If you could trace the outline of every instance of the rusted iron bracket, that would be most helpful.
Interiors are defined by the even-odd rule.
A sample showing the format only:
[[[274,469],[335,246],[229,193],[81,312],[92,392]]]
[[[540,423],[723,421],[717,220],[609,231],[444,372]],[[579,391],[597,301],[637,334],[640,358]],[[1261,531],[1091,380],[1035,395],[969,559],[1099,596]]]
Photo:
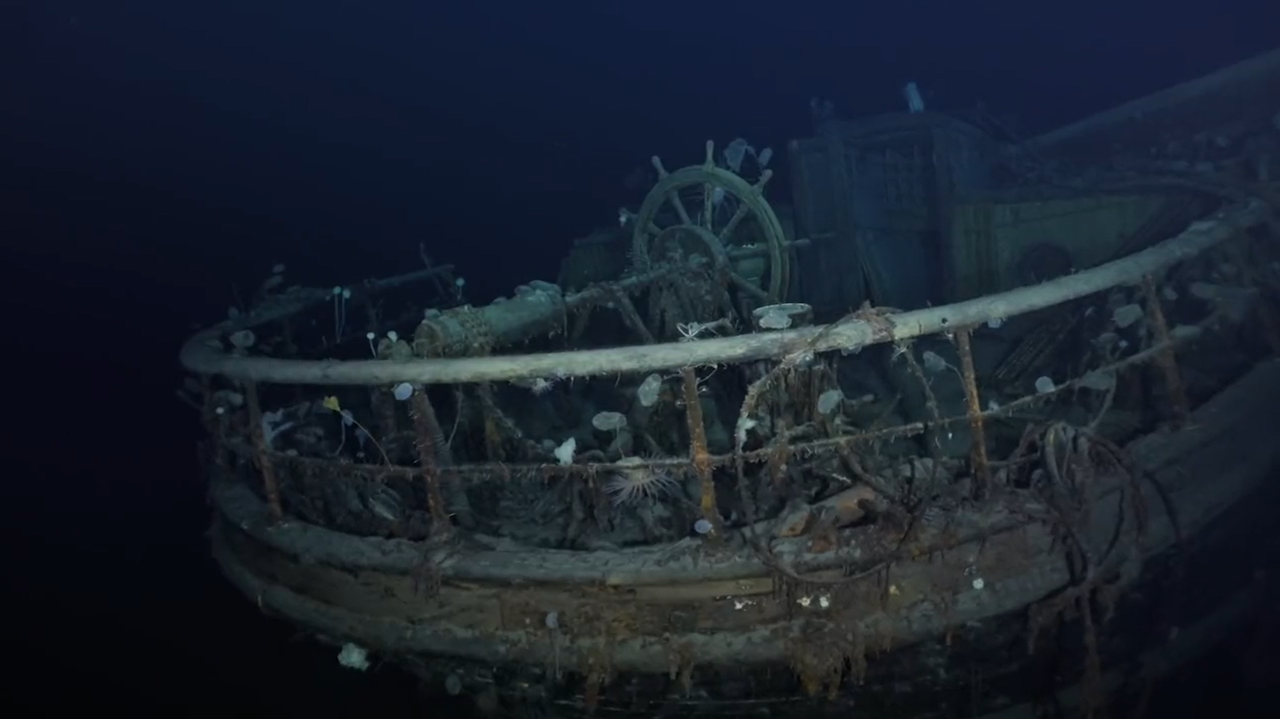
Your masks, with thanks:
[[[1160,367],[1170,399],[1173,429],[1179,429],[1184,425],[1190,412],[1188,400],[1177,364],[1176,351],[1170,337],[1168,325],[1160,304],[1160,297],[1150,274],[1143,277],[1142,287],[1145,296],[1147,313],[1157,345],[1165,347],[1156,357],[1156,364]]]
[[[980,499],[988,495],[991,482],[990,468],[987,454],[984,423],[972,353],[970,329],[966,328],[954,332],[960,361],[972,444],[971,451],[971,460],[975,482],[975,496]]]
[[[704,420],[698,388],[698,382],[695,368],[686,367],[681,370],[686,413],[691,445],[691,459],[700,484],[701,491],[700,508],[703,519],[711,523],[713,530],[710,534],[719,537],[721,533],[722,520],[717,507],[714,481],[704,425]]]
[[[273,521],[279,521],[283,515],[278,484],[270,456],[270,449],[266,437],[261,406],[255,382],[243,382],[243,388],[249,415],[250,428],[256,451],[256,460],[262,477],[270,515]]]

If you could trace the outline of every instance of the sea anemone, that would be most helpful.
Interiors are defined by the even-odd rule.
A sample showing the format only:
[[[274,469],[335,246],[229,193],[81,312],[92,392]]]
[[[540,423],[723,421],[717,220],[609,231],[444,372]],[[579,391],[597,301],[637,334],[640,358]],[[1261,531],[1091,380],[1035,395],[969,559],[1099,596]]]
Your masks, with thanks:
[[[635,457],[626,457],[614,463],[616,469],[604,486],[604,490],[610,497],[615,505],[619,506],[636,503],[643,500],[655,500],[669,495],[679,487],[678,482],[669,472],[649,466],[643,459]]]

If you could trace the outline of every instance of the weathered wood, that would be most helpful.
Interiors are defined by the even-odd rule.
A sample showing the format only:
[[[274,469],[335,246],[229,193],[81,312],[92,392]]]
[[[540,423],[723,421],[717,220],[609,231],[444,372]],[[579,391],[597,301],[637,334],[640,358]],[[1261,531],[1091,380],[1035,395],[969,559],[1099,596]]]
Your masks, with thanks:
[[[1039,153],[1063,156],[1078,161],[1080,152],[1092,150],[1100,155],[1114,154],[1116,147],[1134,139],[1146,146],[1153,142],[1159,142],[1165,128],[1178,125],[1187,136],[1229,122],[1238,123],[1252,115],[1264,118],[1280,109],[1274,101],[1280,94],[1280,49],[1269,52],[1198,78],[1129,102],[1028,140],[1025,146]]]
[[[703,663],[765,663],[785,660],[777,635],[805,618],[825,619],[816,600],[803,610],[777,604],[793,599],[762,594],[768,571],[750,552],[696,552],[686,542],[665,547],[589,553],[511,547],[501,551],[454,548],[451,555],[434,556],[446,584],[469,588],[436,607],[450,618],[420,623],[404,617],[402,596],[409,572],[422,555],[416,543],[350,537],[296,522],[269,527],[264,503],[228,487],[218,487],[213,499],[221,517],[214,525],[215,555],[233,582],[264,605],[324,634],[349,637],[383,651],[423,652],[484,661],[545,662],[550,648],[520,639],[528,634],[524,626],[494,630],[494,612],[504,612],[503,597],[525,596],[538,612],[580,605],[586,591],[598,608],[624,608],[629,616],[664,611],[640,604],[628,590],[647,586],[646,603],[693,602],[699,608],[694,627],[669,639],[689,646]],[[896,562],[889,577],[899,591],[885,604],[865,604],[863,594],[842,595],[859,610],[842,621],[870,636],[886,631],[899,645],[939,634],[953,626],[1017,610],[1068,584],[1071,575],[1048,527],[1038,523],[1011,522],[1001,531],[926,560]],[[1268,361],[1194,412],[1188,430],[1148,435],[1128,447],[1139,466],[1161,478],[1174,502],[1183,531],[1191,535],[1260,486],[1280,459],[1280,448],[1270,438],[1280,419],[1280,361]],[[663,673],[669,666],[668,646],[646,634],[619,639],[609,647],[617,669]],[[808,555],[801,540],[778,540],[778,555],[802,571],[867,561],[875,547],[855,539],[825,555]],[[1100,478],[1087,535],[1104,543],[1114,529],[1116,501],[1101,501],[1119,491],[1120,478]],[[1144,543],[1154,553],[1174,542],[1174,528],[1155,492],[1146,492],[1147,512],[1152,518]],[[583,635],[563,649],[565,663],[583,660],[606,639]],[[750,609],[734,611],[725,580],[756,580],[737,595],[753,599]],[[658,585],[687,585],[668,597]],[[833,611],[849,610],[848,603],[832,603]],[[972,576],[982,577],[985,586],[973,586]],[[860,580],[875,588],[875,578]]]
[[[1262,201],[1253,201],[1195,223],[1175,237],[1143,251],[1097,267],[1045,283],[945,306],[896,314],[875,322],[849,318],[831,326],[666,344],[557,353],[404,361],[304,361],[257,357],[235,357],[210,347],[207,341],[221,330],[199,333],[185,344],[179,357],[185,369],[198,374],[216,374],[247,381],[311,385],[426,384],[457,383],[652,372],[684,367],[743,362],[775,357],[799,350],[820,352],[902,340],[1014,316],[1056,305],[1119,285],[1140,283],[1143,275],[1156,274],[1176,262],[1183,261],[1263,221],[1267,211]]]
[[[1258,581],[1233,593],[1208,616],[1189,626],[1179,626],[1176,641],[1170,641],[1140,655],[1135,661],[1114,667],[1103,676],[1102,683],[1109,696],[1127,686],[1140,685],[1168,675],[1191,662],[1220,643],[1234,631],[1252,620],[1267,607],[1266,582]],[[1083,716],[1087,701],[1085,690],[1080,683],[1058,690],[1055,695],[1059,716]],[[1037,719],[1043,716],[1043,708],[1027,703],[983,715],[977,719]]]
[[[664,545],[591,552],[545,549],[534,551],[503,540],[477,538],[474,543],[489,547],[482,551],[472,550],[451,560],[446,552],[437,557],[454,577],[475,581],[504,583],[547,582],[637,586],[688,582],[692,576],[704,581],[733,580],[768,574],[756,557],[729,549],[711,556],[693,551],[702,545],[696,538]],[[1272,360],[1261,365],[1194,411],[1187,429],[1174,433],[1155,433],[1136,440],[1126,448],[1139,466],[1164,478],[1171,490],[1194,480],[1185,463],[1229,442],[1229,450],[1263,458],[1270,456],[1272,427],[1280,426],[1280,361]],[[422,557],[420,545],[410,540],[369,538],[358,539],[320,527],[296,521],[269,529],[261,500],[240,485],[220,485],[211,489],[215,504],[226,519],[252,533],[260,541],[309,561],[394,573],[411,571]],[[804,551],[806,541],[781,539],[775,545],[775,551],[799,569],[812,570],[866,561],[869,547],[856,541],[829,553],[810,554]],[[992,514],[967,529],[979,532],[1014,519]]]

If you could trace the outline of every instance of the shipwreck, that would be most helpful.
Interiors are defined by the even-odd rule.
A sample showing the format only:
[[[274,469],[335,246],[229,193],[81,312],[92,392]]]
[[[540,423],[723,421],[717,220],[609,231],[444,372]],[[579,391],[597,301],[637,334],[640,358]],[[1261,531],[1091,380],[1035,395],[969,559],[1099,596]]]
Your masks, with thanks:
[[[256,606],[333,645],[340,662],[359,671],[375,660],[411,671],[440,692],[471,697],[484,716],[542,709],[549,716],[848,716],[1032,716],[1037,706],[1082,716],[1141,695],[1153,680],[1252,618],[1267,599],[1267,576],[1249,563],[1216,560],[1269,520],[1258,504],[1280,466],[1280,227],[1275,212],[1280,192],[1280,51],[1037,137],[1016,142],[981,121],[922,111],[823,123],[787,148],[791,202],[771,202],[767,155],[712,144],[674,171],[654,157],[657,182],[638,209],[574,244],[556,284],[535,281],[488,305],[471,306],[446,265],[330,289],[290,288],[274,273],[253,305],[189,339],[180,353],[209,436],[201,448],[213,513],[211,549],[226,576]]]

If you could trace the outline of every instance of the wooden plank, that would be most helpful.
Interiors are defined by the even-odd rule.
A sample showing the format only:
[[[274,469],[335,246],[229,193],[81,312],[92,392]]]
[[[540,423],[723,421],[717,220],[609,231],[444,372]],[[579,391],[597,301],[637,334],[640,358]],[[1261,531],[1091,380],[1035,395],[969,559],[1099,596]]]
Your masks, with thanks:
[[[330,592],[325,601],[305,592],[324,592],[315,577],[282,586],[279,566],[257,567],[254,553],[236,549],[226,532],[243,532],[247,541],[268,545],[269,552],[295,556],[316,548],[293,546],[327,531],[312,527],[300,533],[296,522],[272,529],[245,519],[215,524],[215,554],[230,579],[262,605],[329,636],[347,636],[383,651],[413,651],[486,661],[547,662],[551,643],[530,640],[529,630],[512,625],[534,625],[544,612],[566,607],[566,616],[618,618],[631,622],[625,631],[603,631],[590,623],[561,649],[566,667],[607,649],[619,670],[662,673],[668,669],[671,645],[687,646],[704,664],[773,663],[787,659],[779,636],[787,636],[808,619],[826,620],[867,636],[893,637],[895,645],[938,635],[959,624],[991,618],[1027,606],[1070,582],[1070,572],[1048,528],[1033,523],[952,549],[944,555],[894,564],[888,588],[875,576],[838,587],[812,587],[807,602],[777,597],[739,608],[722,596],[668,610],[639,601],[628,590],[573,585],[528,587],[528,594],[513,595],[507,585],[440,595],[455,604],[501,595],[524,607],[515,612],[505,600],[475,614],[443,612],[441,621],[421,621],[431,615],[425,608],[411,619],[402,615],[400,591],[383,600],[375,596],[379,584],[405,582],[407,577],[360,575],[354,581],[365,594],[356,606]],[[1189,431],[1149,435],[1130,446],[1137,463],[1157,474],[1169,489],[1184,532],[1191,535],[1262,485],[1280,459],[1280,449],[1271,436],[1280,422],[1280,361],[1268,361],[1197,410]],[[676,578],[694,584],[706,581],[711,564],[754,564],[757,575],[768,575],[751,557],[725,555],[673,567],[656,566],[670,584]],[[1173,545],[1175,529],[1158,498],[1147,492],[1149,524],[1145,544],[1152,553]],[[1103,543],[1113,529],[1116,501],[1097,502],[1089,534]],[[310,561],[341,558],[341,547],[363,546],[369,558],[368,543],[387,549],[381,541],[334,537]],[[565,552],[561,559],[617,571],[626,558],[596,556],[604,553]],[[532,559],[555,551],[508,552],[505,560],[536,572]],[[334,582],[342,571],[299,564],[300,571],[322,572]],[[971,570],[985,582],[975,586]]]
[[[666,344],[551,353],[401,361],[307,361],[260,357],[237,357],[210,347],[208,341],[217,331],[197,334],[184,345],[179,358],[186,369],[200,375],[215,374],[238,380],[323,386],[342,385],[392,385],[400,382],[442,384],[633,373],[742,362],[778,357],[792,351],[820,352],[855,349],[874,344],[898,341],[1007,318],[1059,304],[1120,285],[1138,283],[1144,277],[1197,254],[1263,221],[1270,211],[1261,201],[1252,201],[1192,224],[1178,236],[1119,260],[1052,281],[949,305],[890,315],[875,322],[847,317],[833,326],[817,327]]]
[[[1143,134],[1154,139],[1158,134],[1143,131],[1156,124],[1178,122],[1203,126],[1200,130],[1243,116],[1278,112],[1280,96],[1280,48],[1198,78],[1129,102],[1028,140],[1025,146],[1042,154],[1068,153],[1085,145],[1097,146],[1100,152],[1109,152],[1120,135]]]

